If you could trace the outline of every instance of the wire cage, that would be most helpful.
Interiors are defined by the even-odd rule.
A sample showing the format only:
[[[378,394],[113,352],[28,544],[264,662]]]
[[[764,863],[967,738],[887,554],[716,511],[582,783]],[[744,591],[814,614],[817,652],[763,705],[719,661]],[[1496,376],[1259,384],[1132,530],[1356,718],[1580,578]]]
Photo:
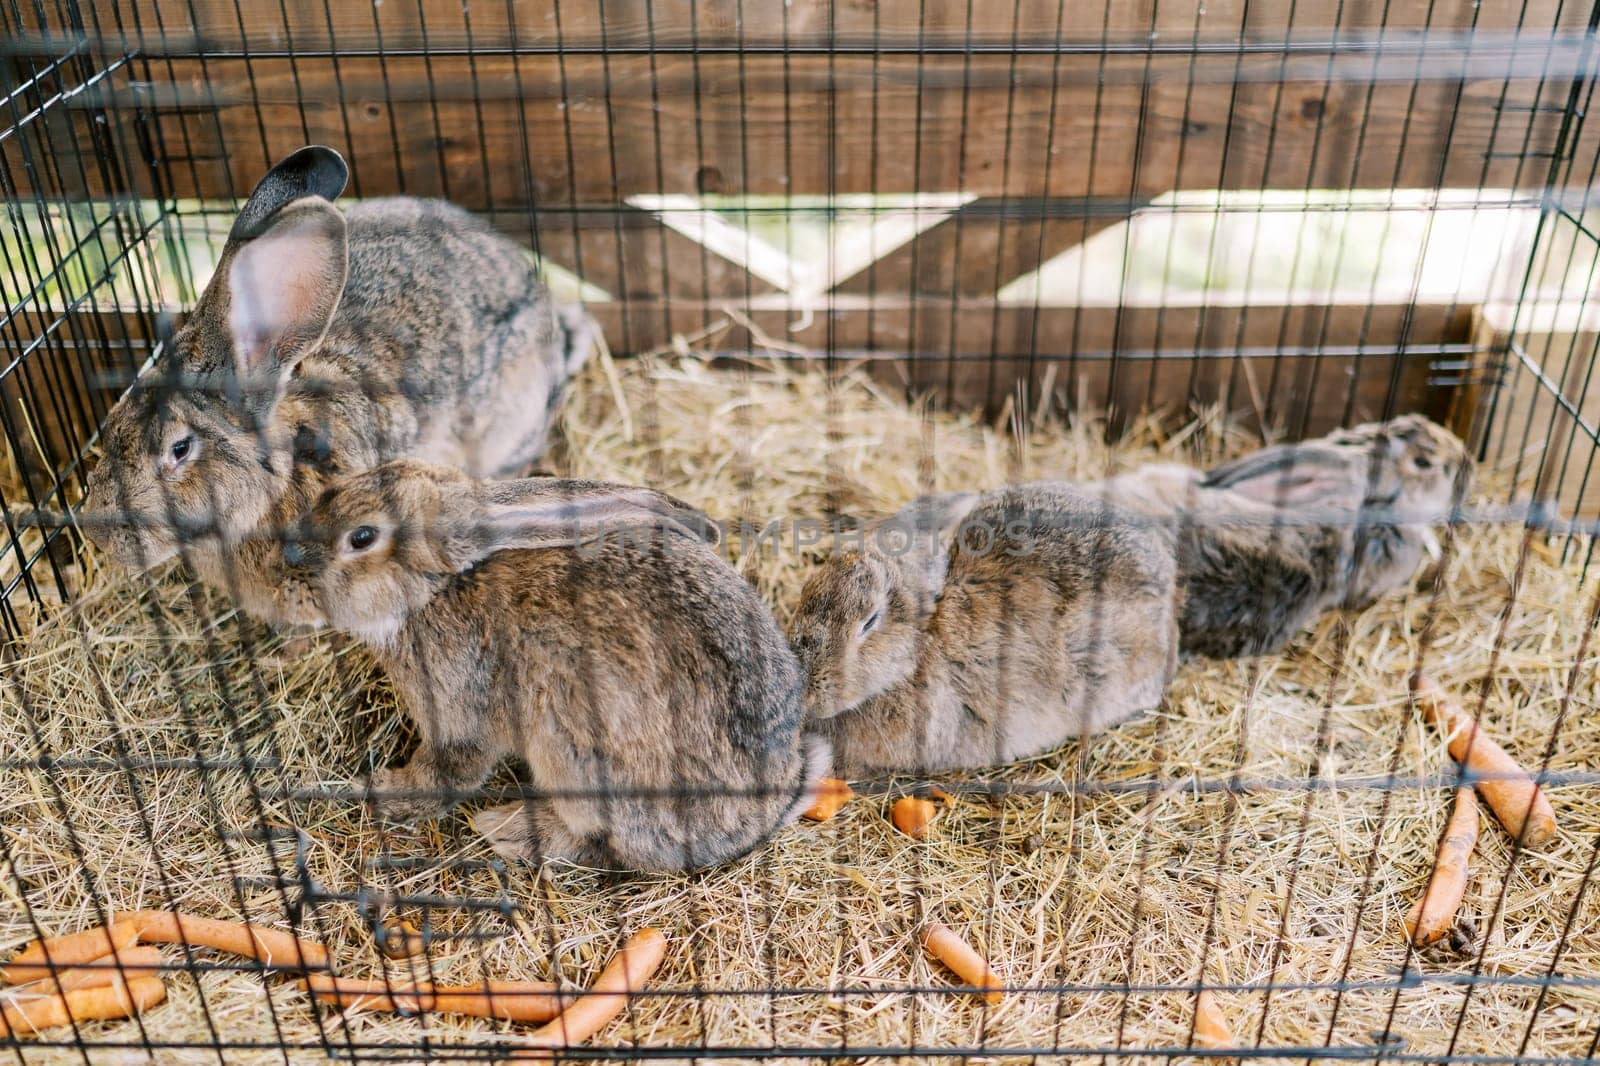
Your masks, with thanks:
[[[1600,437],[1598,131],[1592,122],[1600,5],[1551,0],[1199,1],[662,0],[281,2],[4,0],[0,124],[2,547],[0,551],[0,949],[102,926],[99,1006],[67,989],[66,957],[4,974],[0,1052],[19,1061],[479,1060],[537,1057],[543,1038],[571,1057],[828,1060],[1289,1058],[1472,1063],[1593,1061],[1600,1046],[1600,731],[1592,639],[1600,604],[1591,571]],[[341,208],[382,197],[442,198],[524,247],[556,302],[583,305],[606,343],[565,390],[559,432],[538,470],[652,487],[726,520],[719,550],[785,624],[833,543],[791,535],[799,517],[847,532],[922,495],[1052,479],[1089,482],[1157,461],[1200,466],[1368,422],[1424,414],[1467,442],[1478,472],[1439,530],[1439,558],[1399,592],[1318,618],[1282,652],[1184,663],[1152,712],[1030,759],[979,770],[854,782],[861,795],[828,821],[797,824],[701,873],[633,875],[507,862],[460,812],[397,827],[367,812],[370,776],[418,742],[382,669],[359,642],[278,628],[182,561],[135,572],[106,563],[82,507],[113,405],[134,381],[180,390],[159,359],[220,269],[246,198],[273,166],[311,143],[333,147],[349,165]],[[1549,842],[1482,826],[1459,915],[1440,944],[1414,947],[1404,914],[1427,891],[1454,787],[1474,780],[1418,714],[1431,678],[1533,775],[1559,826]],[[620,1016],[585,1043],[576,1028],[529,1035],[647,926],[668,936],[660,969],[624,973]],[[949,974],[923,947],[932,922],[976,948],[990,972]],[[372,977],[341,1013],[289,977]],[[896,828],[895,799],[926,798],[934,822],[915,837]],[[514,767],[491,780],[489,793],[542,797]],[[253,922],[220,953],[200,919]],[[689,811],[739,793],[681,789],[665,799]],[[161,943],[159,958],[113,954],[136,939]]]

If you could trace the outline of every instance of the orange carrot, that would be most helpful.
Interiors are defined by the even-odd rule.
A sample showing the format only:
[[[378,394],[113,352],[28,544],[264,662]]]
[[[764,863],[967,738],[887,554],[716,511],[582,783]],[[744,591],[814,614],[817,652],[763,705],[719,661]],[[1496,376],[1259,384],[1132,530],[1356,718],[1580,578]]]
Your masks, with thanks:
[[[1450,753],[1470,770],[1485,777],[1476,783],[1476,787],[1507,831],[1525,845],[1540,845],[1554,837],[1556,830],[1553,808],[1536,783],[1509,754],[1477,727],[1471,716],[1451,699],[1442,687],[1424,676],[1418,683],[1418,697],[1425,717],[1446,736]]]
[[[1194,1037],[1197,1046],[1209,1049],[1229,1048],[1237,1044],[1213,992],[1208,989],[1199,992],[1196,999],[1194,1026]]]
[[[206,947],[251,958],[273,966],[295,969],[319,968],[326,966],[326,949],[284,931],[240,922],[223,921],[148,909],[116,916],[110,927],[96,927],[74,934],[36,942],[23,949],[0,973],[0,977],[14,984],[49,977],[52,962],[57,970],[92,961],[140,941],[155,943],[186,943],[194,947]],[[51,963],[44,961],[48,951]]]
[[[28,989],[36,988],[40,991],[56,993],[111,985],[117,978],[132,979],[138,977],[159,976],[163,969],[163,961],[158,949],[153,946],[134,946],[41,979],[21,987]]]
[[[316,998],[340,1009],[354,1008],[411,1014],[433,1009],[433,992],[431,986],[410,981],[340,977],[324,973],[312,973],[300,983]]]
[[[637,992],[659,966],[666,953],[666,938],[658,929],[644,928],[635,933],[599,974],[590,990],[554,1019],[530,1035],[527,1050],[514,1056],[523,1060],[550,1061],[552,1051],[577,1045],[595,1035],[622,1012],[631,993]]]
[[[179,914],[173,911],[134,911],[124,918],[136,928],[139,940],[147,942],[188,944],[193,947],[205,947],[254,959],[274,967],[303,970],[326,967],[326,949],[282,930],[241,922],[224,921]]]
[[[976,951],[949,928],[937,922],[929,922],[923,929],[923,946],[966,983],[975,988],[988,990],[980,993],[989,1003],[996,1004],[1001,1003],[1004,983],[994,975],[986,962]]]
[[[1407,933],[1415,947],[1424,947],[1442,939],[1450,932],[1465,894],[1468,878],[1468,864],[1479,834],[1479,810],[1471,787],[1457,788],[1454,808],[1441,838],[1435,863],[1422,896],[1418,899],[1405,920]]]
[[[440,987],[435,989],[433,1011],[521,1022],[545,1022],[558,1016],[562,1010],[578,1001],[577,996],[560,994],[554,984],[532,981],[487,981],[477,985]]]
[[[936,812],[935,804],[931,800],[908,796],[896,800],[892,807],[891,815],[893,823],[901,832],[915,839],[922,839]]]
[[[110,926],[97,926],[77,933],[35,941],[24,948],[0,972],[0,979],[12,985],[48,978],[55,972],[96,960],[113,952],[133,946],[139,937],[135,924],[123,918],[114,920]]]
[[[467,986],[433,986],[404,982],[340,977],[324,974],[312,974],[303,983],[315,997],[337,1007],[414,1013],[430,1011],[520,1022],[545,1022],[555,1017],[575,996],[560,994],[554,984],[532,981],[489,981]]]
[[[380,938],[380,949],[386,957],[397,960],[418,957],[426,952],[426,941],[418,928],[412,922],[396,919],[385,923]]]
[[[129,1017],[163,1001],[166,996],[165,986],[159,977],[134,977],[126,981],[117,976],[108,986],[73,990],[61,995],[51,994],[13,1000],[0,1011],[0,1034],[33,1035],[43,1030],[91,1020],[111,1020]]]
[[[825,821],[832,817],[855,796],[854,792],[845,781],[826,777],[819,780],[814,804],[802,814],[803,818],[814,821]]]

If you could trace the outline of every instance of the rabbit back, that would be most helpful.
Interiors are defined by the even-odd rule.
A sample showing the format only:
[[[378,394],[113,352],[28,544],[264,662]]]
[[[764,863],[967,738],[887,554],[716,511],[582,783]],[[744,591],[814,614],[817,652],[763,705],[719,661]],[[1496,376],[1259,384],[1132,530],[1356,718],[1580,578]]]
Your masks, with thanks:
[[[583,360],[569,356],[567,335],[526,251],[466,211],[444,201],[386,198],[355,203],[348,211],[350,269],[344,295],[323,344],[302,362],[293,395],[302,402],[284,412],[304,437],[330,433],[322,451],[344,458],[343,466],[370,465],[400,455],[459,467],[475,477],[513,475],[541,451],[565,381]],[[336,386],[332,397],[321,387],[325,381]],[[314,459],[302,447],[296,459]]]
[[[1041,754],[1074,737],[1092,734],[1157,705],[1176,667],[1176,564],[1169,544],[1145,521],[1065,485],[1026,485],[985,495],[965,519],[952,547],[941,595],[926,624],[916,672],[907,682],[817,726],[833,745],[835,765],[850,773],[985,767]]]
[[[1280,650],[1338,600],[1342,576],[1348,569],[1348,538],[1339,526],[1303,526],[1280,520],[1273,523],[1270,511],[1249,501],[1213,495],[1205,500],[1196,520],[1179,525],[1178,555],[1185,593],[1180,620],[1183,655],[1222,659],[1271,654]]]
[[[706,547],[678,538],[654,547],[608,541],[593,549],[502,550],[454,581],[406,623],[406,636],[391,668],[421,715],[483,714],[442,731],[476,737],[526,759],[539,797],[529,803],[524,832],[558,834],[597,864],[644,870],[692,869],[724,861],[750,850],[796,814],[807,785],[822,769],[802,751],[799,667],[755,591]]]

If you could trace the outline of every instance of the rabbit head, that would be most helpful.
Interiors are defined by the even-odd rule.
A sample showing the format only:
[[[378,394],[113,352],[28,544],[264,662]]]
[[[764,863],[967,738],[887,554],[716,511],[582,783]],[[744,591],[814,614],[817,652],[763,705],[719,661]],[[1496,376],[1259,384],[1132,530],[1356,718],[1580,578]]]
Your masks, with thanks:
[[[1358,610],[1408,584],[1425,557],[1441,554],[1434,526],[1450,519],[1472,476],[1472,463],[1463,442],[1425,417],[1411,415],[1334,432],[1322,438],[1264,449],[1204,473],[1193,501],[1195,519],[1180,537],[1179,554],[1188,592],[1182,613],[1183,652],[1217,659],[1277,652],[1326,609]]]
[[[956,493],[924,497],[893,517],[864,528],[860,547],[837,552],[807,581],[786,634],[805,674],[804,706],[811,719],[833,718],[913,678],[924,637],[924,628],[937,603],[946,572],[951,539],[979,499],[976,493]]]
[[[1224,489],[1277,506],[1297,507],[1318,506],[1388,510],[1399,522],[1428,523],[1443,521],[1471,483],[1472,462],[1464,444],[1447,430],[1421,415],[1406,415],[1391,420],[1360,425],[1315,440],[1263,449],[1210,471],[1202,482],[1207,487]]]
[[[1367,502],[1388,505],[1415,521],[1441,521],[1470,488],[1474,465],[1465,444],[1451,432],[1424,416],[1412,414],[1382,422],[1365,424],[1332,434],[1328,439],[1332,447],[1349,449],[1366,458],[1370,466],[1376,468],[1375,489],[1369,489]]]
[[[330,149],[312,146],[299,150],[275,166],[255,188],[233,226],[211,282],[163,352],[111,410],[102,432],[102,458],[90,478],[82,521],[98,544],[124,567],[150,567],[174,555],[187,537],[210,535],[235,540],[261,521],[284,489],[291,472],[294,439],[272,416],[296,365],[323,339],[345,288],[348,259],[345,218],[330,201],[343,190],[348,171],[342,158]]]
[[[500,482],[476,481],[456,469],[398,459],[330,485],[288,538],[284,551],[293,583],[322,610],[330,624],[381,647],[391,641],[409,614],[427,604],[445,583],[499,551],[576,546],[609,536],[666,530],[699,542],[717,542],[716,527],[697,509],[673,497],[647,489],[573,479],[539,478]]]

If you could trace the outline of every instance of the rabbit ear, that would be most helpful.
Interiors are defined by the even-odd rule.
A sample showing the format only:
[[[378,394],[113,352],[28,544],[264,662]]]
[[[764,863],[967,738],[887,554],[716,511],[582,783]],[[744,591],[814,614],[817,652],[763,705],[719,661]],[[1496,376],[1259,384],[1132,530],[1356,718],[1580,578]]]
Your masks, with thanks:
[[[954,492],[925,495],[914,500],[893,515],[870,524],[867,532],[875,534],[910,536],[921,542],[940,539],[954,534],[978,501],[978,494]]]
[[[870,524],[866,531],[869,539],[893,556],[911,556],[921,559],[931,557],[942,560],[943,552],[937,549],[946,548],[979,500],[977,493],[941,493],[919,497],[894,514]]]
[[[489,483],[485,491],[472,502],[470,515],[459,516],[447,552],[452,565],[462,570],[499,551],[574,546],[612,537],[642,536],[676,531],[697,543],[718,543],[719,529],[703,512],[669,495],[642,488],[573,479],[541,478]]]
[[[261,235],[274,215],[291,203],[312,196],[332,201],[342,193],[348,178],[348,167],[344,159],[331,148],[313,145],[301,148],[278,163],[259,181],[230,230],[229,241],[247,241]]]
[[[941,493],[919,497],[894,515],[869,525],[867,532],[869,539],[892,559],[917,592],[923,596],[925,608],[941,593],[947,570],[950,545],[980,498],[977,493]]]
[[[919,498],[899,513],[910,520],[918,531],[941,536],[953,535],[978,501],[978,494],[954,492],[929,495]]]
[[[1328,447],[1320,441],[1294,445],[1283,445],[1266,448],[1208,471],[1200,483],[1207,488],[1226,489],[1267,504],[1286,506],[1328,502],[1334,498],[1361,492],[1365,484],[1364,471],[1351,462],[1351,453]]]
[[[227,267],[228,321],[237,369],[249,393],[265,393],[269,403],[275,403],[290,372],[302,356],[324,336],[343,293],[349,267],[345,217],[323,198],[305,197],[277,211],[257,235],[236,249]]]

